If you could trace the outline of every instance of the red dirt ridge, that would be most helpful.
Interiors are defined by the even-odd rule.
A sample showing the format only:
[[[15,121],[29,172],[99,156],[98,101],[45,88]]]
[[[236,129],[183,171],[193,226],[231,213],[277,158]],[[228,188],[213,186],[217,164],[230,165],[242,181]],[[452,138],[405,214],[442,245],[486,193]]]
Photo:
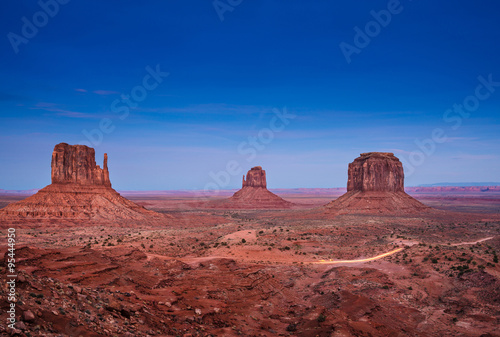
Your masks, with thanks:
[[[141,220],[162,216],[158,213],[146,209],[123,197],[111,187],[107,165],[107,154],[104,155],[104,164],[102,170],[95,162],[95,149],[82,145],[69,145],[64,142],[55,146],[52,156],[51,173],[52,183],[39,191],[38,193],[18,202],[10,204],[0,211],[0,219],[64,219],[93,220],[114,220],[118,219]]]

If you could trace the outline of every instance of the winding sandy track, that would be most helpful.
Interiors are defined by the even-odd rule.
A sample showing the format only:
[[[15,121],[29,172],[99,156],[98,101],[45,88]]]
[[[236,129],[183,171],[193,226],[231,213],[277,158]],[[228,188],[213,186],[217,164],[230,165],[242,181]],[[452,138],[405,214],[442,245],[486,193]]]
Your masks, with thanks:
[[[466,242],[454,244],[452,244],[452,246],[467,245],[472,245],[485,241],[495,238],[493,237],[489,237],[487,238],[482,239],[472,242]]]
[[[353,263],[368,262],[370,261],[377,260],[396,253],[399,252],[405,248],[399,248],[394,250],[393,250],[386,253],[375,256],[370,258],[351,260],[322,260],[314,262],[310,262],[308,263],[317,264],[330,264]],[[454,244],[451,246],[467,245],[471,245],[475,244],[495,238],[493,237],[488,237],[472,242],[466,242]]]
[[[383,254],[378,255],[374,257],[362,259],[350,260],[322,260],[314,262],[310,262],[310,263],[315,264],[331,264],[348,263],[352,263],[367,262],[383,258],[387,256],[389,256],[398,252],[402,251],[404,248],[400,248],[393,250]]]

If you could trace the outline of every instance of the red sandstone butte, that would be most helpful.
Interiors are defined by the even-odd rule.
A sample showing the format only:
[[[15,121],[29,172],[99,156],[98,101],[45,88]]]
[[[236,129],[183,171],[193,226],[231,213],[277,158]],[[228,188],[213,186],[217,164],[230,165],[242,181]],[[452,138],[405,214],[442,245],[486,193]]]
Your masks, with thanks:
[[[52,183],[26,199],[8,205],[0,211],[0,218],[7,219],[61,219],[84,220],[143,220],[161,217],[159,213],[148,210],[123,197],[111,187],[107,162],[107,154],[104,155],[103,169],[96,165],[94,149],[83,145],[69,145],[65,143],[60,143],[55,146],[52,156],[51,171],[51,177]]]
[[[52,156],[51,169],[51,178],[52,184],[64,184],[73,183],[83,185],[94,185],[111,187],[107,162],[108,158],[105,152],[102,170],[95,162],[95,153],[94,149],[83,145],[69,145],[65,143],[60,143],[55,146]]]
[[[259,165],[249,170],[245,178],[243,175],[242,188],[231,197],[228,199],[223,201],[222,205],[226,208],[268,209],[290,208],[293,204],[293,203],[287,201],[278,196],[267,189],[266,172]]]
[[[393,153],[373,152],[363,153],[351,163],[349,164],[348,171],[347,191],[360,191],[364,192],[369,191],[394,192],[404,192],[404,175],[402,163],[399,160]]]
[[[399,160],[393,153],[377,152],[370,152],[368,153],[363,153],[351,163],[349,164],[348,171],[347,193],[326,205],[325,208],[330,211],[340,214],[399,214],[417,213],[430,210],[431,208],[421,203],[404,192],[404,173],[402,164]]]
[[[256,166],[247,172],[246,180],[245,181],[245,176],[243,176],[242,184],[242,188],[248,187],[261,188],[267,189],[266,174],[265,170],[262,170],[262,167],[258,166]]]

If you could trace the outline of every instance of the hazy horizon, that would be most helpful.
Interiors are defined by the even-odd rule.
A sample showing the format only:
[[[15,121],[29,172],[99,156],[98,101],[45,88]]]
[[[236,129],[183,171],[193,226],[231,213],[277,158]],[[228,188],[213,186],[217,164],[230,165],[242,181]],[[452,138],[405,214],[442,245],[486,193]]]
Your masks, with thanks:
[[[430,187],[492,187],[492,186],[496,187],[500,186],[500,182],[481,182],[459,183],[445,183],[426,184],[411,186],[405,185],[405,188]],[[119,189],[114,186],[111,186],[119,192],[166,192],[185,191],[189,192],[204,191],[204,189],[165,189],[137,190]],[[317,187],[280,187],[282,188],[271,187],[267,186],[269,190],[285,190],[308,189],[346,189],[346,186]],[[7,191],[5,192],[17,191],[21,192],[26,191],[39,190],[46,186],[36,187],[28,189],[0,189],[0,191]],[[218,190],[222,192],[227,191],[233,191],[241,189],[241,185],[237,187],[229,187]]]

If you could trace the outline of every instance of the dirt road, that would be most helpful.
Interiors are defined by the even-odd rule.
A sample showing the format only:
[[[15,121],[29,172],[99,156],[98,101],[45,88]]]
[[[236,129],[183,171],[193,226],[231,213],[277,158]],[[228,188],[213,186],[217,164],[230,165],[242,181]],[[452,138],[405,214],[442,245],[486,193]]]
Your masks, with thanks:
[[[367,262],[383,258],[399,252],[405,248],[399,248],[394,250],[393,250],[383,254],[377,255],[378,256],[363,259],[349,260],[322,260],[315,262],[311,262],[309,263],[318,264],[331,264],[348,263],[352,263]]]

